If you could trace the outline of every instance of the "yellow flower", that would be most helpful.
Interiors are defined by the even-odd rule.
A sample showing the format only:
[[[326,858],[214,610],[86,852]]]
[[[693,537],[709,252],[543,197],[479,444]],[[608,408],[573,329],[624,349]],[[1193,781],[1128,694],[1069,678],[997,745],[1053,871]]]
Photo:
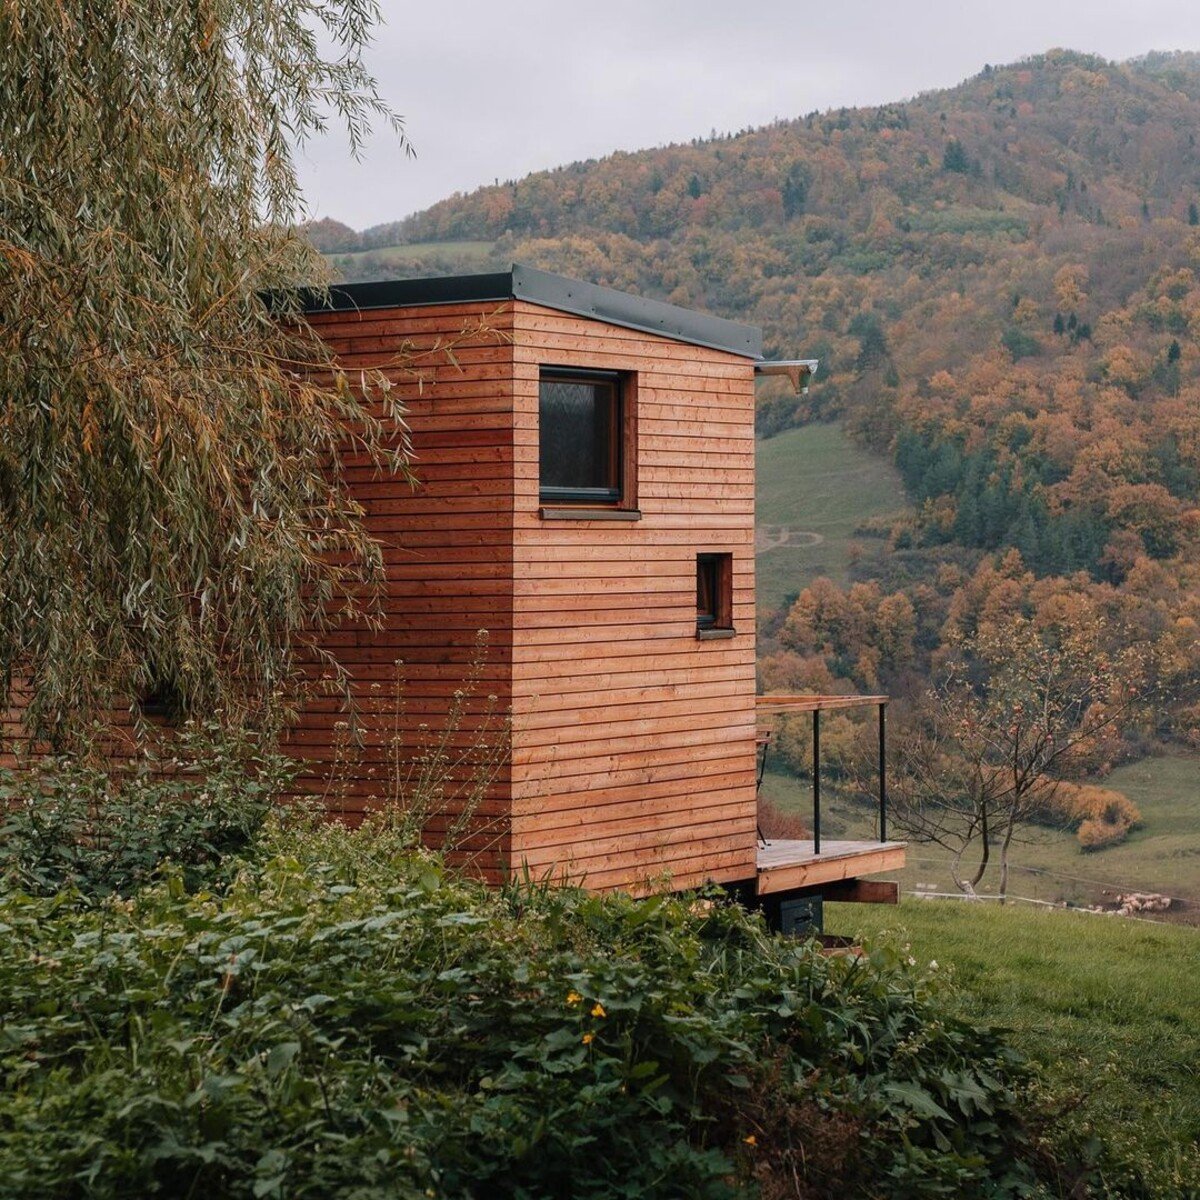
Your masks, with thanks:
[[[584,997],[574,990],[570,990],[566,998],[566,1003],[569,1005],[575,1005],[580,1003]]]
[[[590,1013],[594,1017],[606,1017],[606,1011],[600,1002],[596,1002]]]
[[[755,1134],[750,1134],[743,1139],[744,1143],[753,1147],[757,1145],[757,1140]]]
[[[588,1032],[582,1035],[582,1043],[585,1045],[590,1045],[594,1039],[594,1033]]]

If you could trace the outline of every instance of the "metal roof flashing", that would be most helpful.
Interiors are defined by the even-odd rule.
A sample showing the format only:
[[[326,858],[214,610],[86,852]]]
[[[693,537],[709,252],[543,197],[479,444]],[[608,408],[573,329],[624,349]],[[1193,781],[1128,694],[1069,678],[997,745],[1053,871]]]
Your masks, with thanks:
[[[564,312],[756,360],[762,357],[762,331],[756,327],[525,266],[514,264],[508,272],[334,285],[325,293],[305,293],[302,298],[305,313],[419,306],[518,299]]]

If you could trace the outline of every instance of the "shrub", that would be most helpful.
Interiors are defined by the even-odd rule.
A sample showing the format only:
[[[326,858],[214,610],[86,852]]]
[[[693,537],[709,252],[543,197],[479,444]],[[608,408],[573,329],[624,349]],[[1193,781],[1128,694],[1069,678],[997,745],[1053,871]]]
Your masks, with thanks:
[[[760,797],[758,803],[757,823],[759,832],[766,839],[795,839],[802,840],[811,837],[808,824],[798,812],[787,810],[767,799]]]
[[[1051,816],[1076,829],[1076,836],[1083,850],[1087,851],[1100,849],[1120,843],[1141,820],[1141,814],[1136,804],[1121,792],[1091,784],[1059,783],[1054,795]]]
[[[115,771],[68,758],[40,759],[22,771],[0,770],[0,885],[43,897],[70,890],[87,901],[110,895],[130,896],[169,859],[180,866],[182,882],[190,889],[215,883],[227,858],[248,848],[292,771],[285,759],[264,749],[250,735],[225,732],[215,723],[188,723],[173,740],[148,744],[124,770]]]
[[[245,866],[223,895],[188,894],[176,873],[131,897],[84,908],[13,894],[0,901],[0,1197],[379,1197],[729,1197],[743,1195],[1012,1196],[1034,1178],[1022,1107],[1023,1068],[998,1036],[951,1017],[934,981],[888,947],[861,957],[824,958],[813,946],[767,934],[757,919],[715,897],[640,900],[519,884],[491,893],[416,852],[397,853],[390,832],[301,823],[286,831],[272,818],[260,860]]]

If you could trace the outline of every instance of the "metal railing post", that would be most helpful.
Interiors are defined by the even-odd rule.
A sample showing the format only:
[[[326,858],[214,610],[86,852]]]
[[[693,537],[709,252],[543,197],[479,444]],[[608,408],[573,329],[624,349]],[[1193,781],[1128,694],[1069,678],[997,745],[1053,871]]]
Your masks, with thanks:
[[[814,854],[819,855],[821,842],[820,825],[820,710],[813,710],[813,826]]]
[[[886,769],[886,703],[881,702],[878,707],[878,741],[879,763],[879,834],[881,842],[887,842],[887,792]]]

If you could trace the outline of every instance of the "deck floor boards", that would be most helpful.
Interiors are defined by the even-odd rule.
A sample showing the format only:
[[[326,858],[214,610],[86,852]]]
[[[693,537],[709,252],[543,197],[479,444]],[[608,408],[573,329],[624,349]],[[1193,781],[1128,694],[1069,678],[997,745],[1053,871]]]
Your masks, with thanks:
[[[883,871],[898,870],[905,865],[906,842],[823,840],[820,854],[816,855],[813,840],[776,840],[772,839],[757,849],[757,892],[763,894],[854,878]]]

